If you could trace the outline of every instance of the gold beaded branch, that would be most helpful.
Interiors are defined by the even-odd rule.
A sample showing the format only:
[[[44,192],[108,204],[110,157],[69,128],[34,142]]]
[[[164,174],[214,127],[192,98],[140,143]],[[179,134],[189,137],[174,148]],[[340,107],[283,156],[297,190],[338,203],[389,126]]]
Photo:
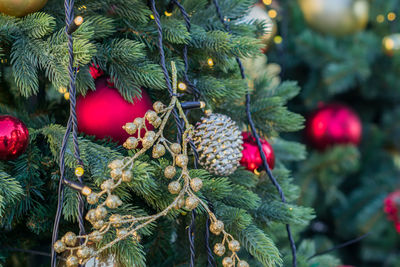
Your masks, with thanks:
[[[208,213],[211,219],[210,230],[213,234],[218,235],[222,234],[222,242],[214,245],[214,253],[219,256],[223,256],[226,251],[226,243],[232,254],[224,258],[222,263],[224,267],[249,267],[248,262],[239,259],[237,253],[240,249],[240,243],[224,230],[224,223],[217,219],[215,215],[203,201],[193,193],[200,191],[203,184],[202,179],[190,177],[188,166],[188,143],[191,139],[195,128],[190,124],[176,95],[177,87],[177,72],[174,62],[172,62],[173,95],[170,104],[166,106],[158,101],[153,104],[154,111],[148,110],[143,118],[136,118],[133,122],[125,124],[123,127],[126,132],[132,135],[138,133],[137,138],[129,137],[123,145],[127,149],[136,149],[141,142],[142,147],[134,156],[112,161],[109,165],[111,178],[104,181],[100,186],[101,191],[96,193],[87,188],[81,191],[86,197],[88,203],[93,205],[98,204],[97,207],[88,211],[85,218],[90,222],[95,230],[88,234],[79,236],[71,232],[66,233],[62,238],[54,243],[54,248],[57,253],[69,252],[66,262],[67,267],[74,267],[80,264],[85,264],[89,259],[98,255],[118,242],[129,237],[140,243],[140,237],[137,231],[169,213],[173,209],[184,208],[188,210],[193,210],[200,204]],[[177,195],[172,202],[162,212],[149,216],[135,217],[131,215],[122,215],[110,212],[123,204],[120,198],[112,193],[122,183],[132,181],[133,162],[151,148],[153,158],[160,158],[168,152],[173,158],[172,165],[165,167],[164,176],[168,179],[174,179],[168,184],[168,189],[171,194]],[[185,130],[182,137],[182,145],[170,142],[163,135],[163,131],[174,107],[178,109],[179,114],[185,123]],[[95,250],[88,246],[90,242],[99,243],[105,234],[114,228],[117,235],[114,240]],[[147,129],[145,122],[146,120],[159,131],[151,131]],[[175,179],[177,172],[176,167],[181,168],[181,174]],[[104,194],[106,198],[102,203],[98,203]],[[145,131],[144,138],[140,137],[143,130]]]

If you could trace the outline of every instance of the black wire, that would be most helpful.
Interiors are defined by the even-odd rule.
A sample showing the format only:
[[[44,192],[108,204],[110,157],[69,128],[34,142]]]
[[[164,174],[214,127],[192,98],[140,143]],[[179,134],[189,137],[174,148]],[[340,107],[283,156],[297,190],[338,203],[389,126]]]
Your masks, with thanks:
[[[266,157],[263,151],[261,142],[259,137],[257,133],[255,125],[252,119],[250,108],[251,104],[250,103],[250,94],[249,89],[247,89],[246,98],[246,112],[248,120],[252,133],[256,140],[257,145],[263,162],[263,166],[268,175],[269,178],[278,191],[278,192],[283,203],[287,203],[282,189],[276,179],[273,175],[268,165]],[[292,254],[292,263],[293,267],[297,267],[296,247],[291,231],[289,224],[286,224],[286,229],[291,248]],[[217,0],[213,0],[214,5],[215,5],[218,17],[221,22],[229,33],[232,34],[229,25],[225,21],[220,7]],[[245,75],[243,66],[241,60],[236,56],[236,60],[239,67],[242,79],[245,79]]]

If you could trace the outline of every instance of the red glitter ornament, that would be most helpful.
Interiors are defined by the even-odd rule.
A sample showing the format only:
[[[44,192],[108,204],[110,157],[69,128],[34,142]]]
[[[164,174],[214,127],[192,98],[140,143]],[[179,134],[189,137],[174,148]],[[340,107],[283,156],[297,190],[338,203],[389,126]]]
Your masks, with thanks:
[[[242,158],[240,164],[248,169],[248,170],[253,171],[262,166],[262,161],[260,153],[255,139],[250,133],[246,132],[242,132],[243,142]],[[273,170],[275,163],[275,157],[274,152],[272,147],[265,139],[261,139],[262,147],[264,153],[267,159],[268,166]]]
[[[89,71],[91,75],[95,80],[100,77],[104,74],[103,69],[102,71],[99,67],[99,65],[95,65],[93,63],[90,67],[89,65]]]
[[[361,142],[362,128],[362,124],[357,114],[350,108],[344,105],[334,103],[336,104],[331,104],[323,105],[311,114],[306,123],[306,135],[308,140],[312,146],[320,150],[323,150],[332,145],[345,144],[350,144],[357,145]]]
[[[142,90],[142,98],[135,98],[133,103],[130,103],[121,96],[117,89],[108,87],[106,78],[101,78],[96,81],[96,91],[89,91],[86,96],[79,96],[77,99],[76,110],[78,122],[78,130],[88,135],[94,135],[98,140],[108,137],[122,145],[130,135],[121,127],[128,122],[133,122],[136,117],[143,117],[148,110],[152,109],[152,103],[150,98],[144,90]],[[146,122],[146,127],[150,130],[154,128]]]
[[[400,233],[400,214],[399,210],[400,204],[400,190],[394,192],[389,194],[385,199],[384,202],[384,211],[387,215],[388,220],[393,221],[397,232]]]
[[[0,160],[9,160],[14,159],[21,155],[26,149],[29,143],[29,132],[25,124],[18,119],[14,117],[6,115],[0,115]]]

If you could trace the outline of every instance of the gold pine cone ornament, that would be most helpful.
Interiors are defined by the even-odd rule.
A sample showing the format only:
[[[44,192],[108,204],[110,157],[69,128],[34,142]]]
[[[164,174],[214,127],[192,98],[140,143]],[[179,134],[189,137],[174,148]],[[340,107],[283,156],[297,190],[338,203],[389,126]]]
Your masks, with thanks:
[[[240,130],[234,121],[226,115],[213,113],[201,118],[201,122],[197,123],[193,139],[199,154],[199,161],[200,165],[211,173],[223,176],[230,175],[236,170],[239,165],[239,162],[242,156],[242,146],[243,142]]]

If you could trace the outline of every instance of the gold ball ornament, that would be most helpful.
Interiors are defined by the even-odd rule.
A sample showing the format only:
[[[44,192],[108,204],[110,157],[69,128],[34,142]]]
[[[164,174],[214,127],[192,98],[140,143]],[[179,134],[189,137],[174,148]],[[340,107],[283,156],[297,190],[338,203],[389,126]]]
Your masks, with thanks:
[[[135,134],[138,128],[138,126],[134,123],[127,123],[122,127],[128,134],[132,135]]]
[[[186,198],[185,203],[185,208],[189,210],[193,210],[194,209],[198,206],[199,202],[198,198],[194,196],[190,196]]]
[[[98,206],[100,207],[97,207],[95,211],[96,217],[97,220],[101,220],[105,218],[107,216],[107,212],[108,213],[106,208],[102,206]]]
[[[114,159],[111,163],[110,162],[108,166],[110,169],[114,169],[121,168],[125,165],[124,164],[122,160],[117,160],[119,159],[115,160]]]
[[[150,123],[154,122],[158,117],[156,112],[151,110],[150,110],[146,112],[145,117]]]
[[[62,238],[61,241],[68,246],[72,247],[73,246],[76,244],[77,238],[75,233],[71,232],[67,232]]]
[[[202,180],[199,178],[193,178],[192,180],[191,178],[190,185],[191,189],[195,192],[197,192],[202,188],[203,184]]]
[[[214,247],[214,253],[219,256],[223,256],[224,255],[226,250],[224,245],[221,243],[216,243]]]
[[[113,169],[110,173],[111,178],[115,180],[116,181],[118,181],[122,176],[122,169]]]
[[[382,45],[384,53],[389,56],[392,56],[400,52],[400,35],[399,33],[395,33],[384,37],[382,41]]]
[[[322,33],[337,36],[341,36],[355,33],[364,29],[367,25],[369,14],[369,4],[368,0],[334,0],[336,1],[328,0],[298,0],[306,22],[314,29]]]
[[[157,128],[161,125],[162,121],[161,118],[157,117],[151,124],[156,128]]]
[[[236,240],[232,240],[230,241],[229,241],[228,245],[229,249],[233,252],[238,252],[240,249],[240,243]]]
[[[225,257],[222,262],[223,267],[233,267],[234,265],[233,259],[230,257]]]
[[[114,195],[109,195],[106,200],[105,202],[107,207],[111,209],[113,209],[118,208],[121,204],[122,206],[122,202],[118,196]]]
[[[122,181],[125,182],[130,182],[132,180],[133,176],[131,171],[130,170],[126,170],[122,172]]]
[[[109,179],[105,181],[101,184],[101,189],[104,190],[111,190],[115,185],[114,181],[110,179]]]
[[[181,190],[181,185],[178,181],[174,181],[170,183],[169,182],[168,189],[171,194],[178,194]]]
[[[176,168],[173,166],[167,166],[164,171],[164,175],[166,178],[171,179],[176,175]]]
[[[150,140],[154,140],[154,139],[156,135],[157,134],[153,131],[148,131],[146,132],[144,137]]]
[[[68,257],[66,261],[66,266],[69,267],[74,267],[78,266],[79,262],[78,257],[77,257],[73,255],[72,255]]]
[[[99,198],[97,194],[96,193],[92,193],[88,195],[87,197],[87,201],[89,204],[93,204],[92,205],[97,203]]]
[[[164,146],[162,144],[158,144],[153,147],[153,149],[152,154],[153,158],[157,158],[161,157],[165,154],[166,150]]]
[[[182,168],[183,167],[187,165],[188,163],[188,158],[187,156],[183,154],[180,154],[176,156],[176,164],[177,166]]]
[[[153,110],[154,108],[155,112],[160,113],[164,108],[165,110],[165,105],[161,102],[160,101],[156,101],[153,105]]]
[[[92,223],[96,222],[97,218],[96,214],[96,210],[94,209],[92,209],[88,211],[85,217],[86,220]]]
[[[170,148],[173,153],[177,154],[181,153],[181,145],[177,143],[174,143],[170,145]]]
[[[11,16],[21,17],[38,11],[44,7],[47,2],[47,0],[1,0],[0,3],[0,12]]]
[[[122,223],[120,222],[122,222],[122,218],[121,215],[117,214],[114,214],[110,216],[109,220],[115,228],[116,227],[121,227]]]
[[[137,118],[136,117],[133,123],[139,128],[139,127],[143,127],[144,125],[144,119],[140,117]]]
[[[133,137],[129,137],[123,144],[124,148],[129,149],[136,149],[139,143],[139,140],[137,138]]]
[[[53,246],[55,252],[57,253],[61,253],[65,251],[66,247],[64,243],[60,240],[59,240],[55,242]]]
[[[213,234],[218,235],[224,230],[224,223],[222,221],[218,220],[216,221],[211,223],[210,228],[210,230]]]
[[[185,199],[182,197],[178,199],[175,206],[175,209],[181,209],[185,204]]]
[[[236,170],[242,157],[242,146],[243,142],[241,132],[235,122],[226,115],[213,113],[209,114],[204,117],[196,125],[195,131],[193,139],[199,154],[199,163],[207,170],[211,173],[222,176],[230,175]]]
[[[103,239],[103,235],[98,231],[94,231],[90,234],[89,235],[89,240],[93,241],[94,242],[99,242]]]
[[[88,247],[84,246],[83,247],[77,250],[76,254],[79,258],[84,259],[89,257],[91,251]]]
[[[249,265],[246,261],[242,260],[240,260],[237,265],[237,267],[249,267]]]
[[[98,229],[102,228],[105,224],[106,223],[102,220],[99,220],[93,223],[93,228]]]

